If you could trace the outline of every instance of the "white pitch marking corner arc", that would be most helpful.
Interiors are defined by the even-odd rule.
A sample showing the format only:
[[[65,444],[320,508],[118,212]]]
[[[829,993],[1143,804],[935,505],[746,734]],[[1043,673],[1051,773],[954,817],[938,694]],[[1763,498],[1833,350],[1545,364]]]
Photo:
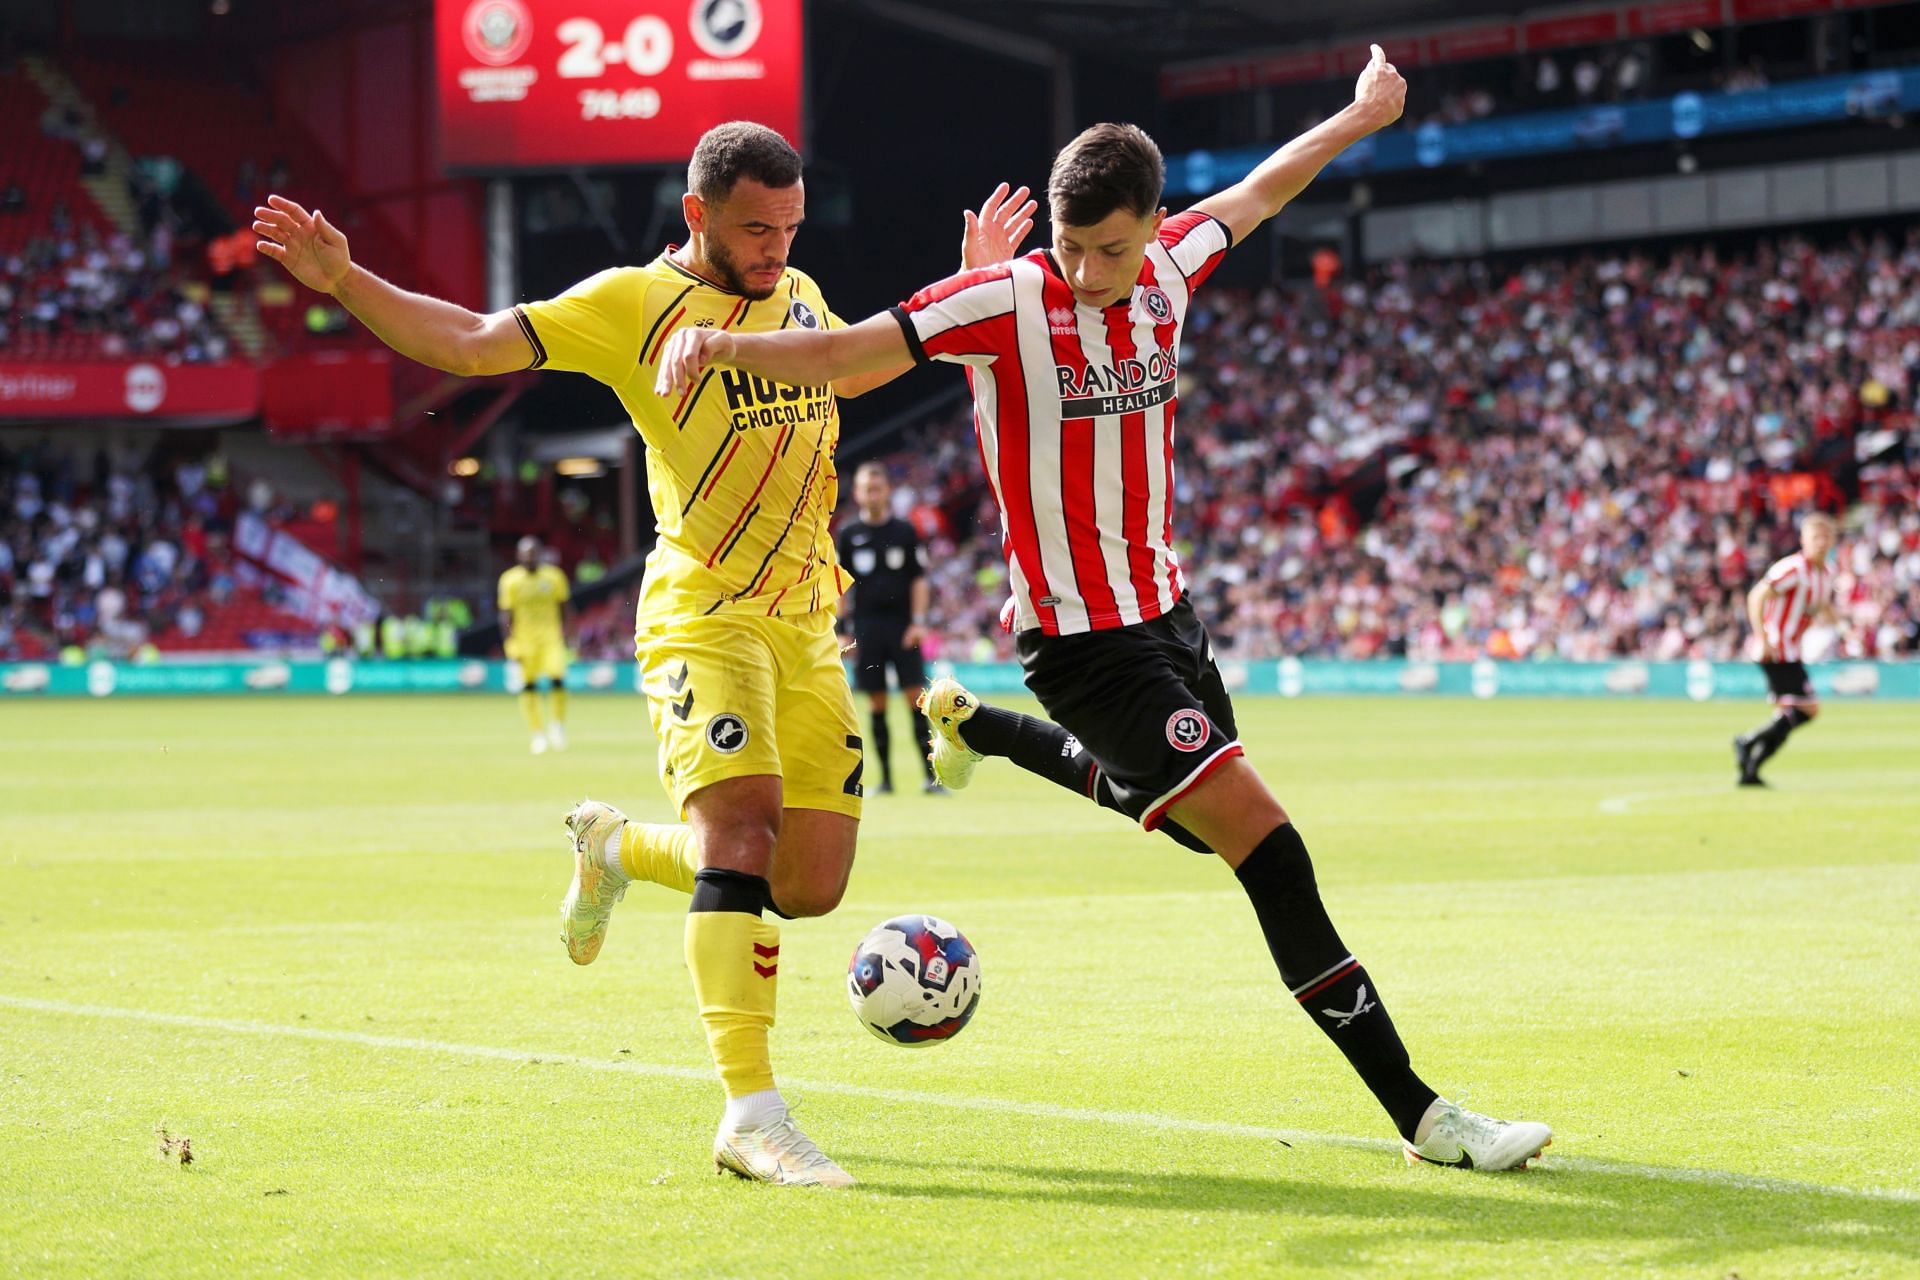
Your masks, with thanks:
[[[85,1004],[0,994],[0,1008],[145,1023],[159,1026],[354,1045],[366,1048],[428,1053],[526,1065],[547,1064],[655,1078],[706,1083],[714,1079],[711,1069],[533,1051],[343,1030]],[[1071,1107],[1041,1102],[790,1079],[783,1086],[794,1091],[863,1098],[909,1106],[931,1106],[1029,1116],[1038,1119],[1388,1152],[1401,1149],[1397,1141],[1141,1112]],[[1721,1170],[1647,1165],[1595,1157],[1551,1156],[1552,1167],[1569,1171],[1708,1185],[1782,1195],[1818,1195],[1903,1203],[1920,1203],[1920,1192],[1902,1188],[1831,1186]]]

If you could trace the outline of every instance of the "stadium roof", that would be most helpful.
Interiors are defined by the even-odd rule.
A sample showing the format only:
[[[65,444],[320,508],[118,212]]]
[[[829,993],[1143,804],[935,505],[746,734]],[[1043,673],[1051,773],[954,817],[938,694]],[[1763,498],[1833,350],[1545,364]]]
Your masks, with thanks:
[[[1297,0],[971,0],[961,7],[944,0],[842,0],[843,4],[935,32],[971,27],[977,36],[968,43],[989,44],[989,32],[1003,33],[1015,45],[1047,44],[1068,52],[1095,54],[1104,60],[1154,66],[1278,46],[1381,34],[1416,25],[1488,15],[1512,15],[1532,6],[1512,0],[1343,0],[1337,5],[1308,4]]]

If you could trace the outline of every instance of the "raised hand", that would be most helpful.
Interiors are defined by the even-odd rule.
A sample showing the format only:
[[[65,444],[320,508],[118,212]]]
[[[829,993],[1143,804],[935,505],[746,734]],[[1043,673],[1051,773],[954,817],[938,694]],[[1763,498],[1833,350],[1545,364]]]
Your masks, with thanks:
[[[1033,227],[1037,201],[1030,199],[1030,190],[1026,185],[1012,192],[1004,181],[986,199],[978,212],[965,211],[962,250],[962,269],[975,269],[1011,259]]]
[[[726,363],[734,355],[734,337],[726,331],[689,326],[680,329],[670,338],[658,364],[655,391],[661,397],[679,394],[691,386],[710,365]]]
[[[256,247],[260,253],[282,264],[297,281],[316,291],[331,293],[347,276],[352,266],[347,238],[316,209],[310,214],[301,205],[278,195],[268,195],[266,206],[255,207],[252,228],[261,238]]]
[[[1395,67],[1387,61],[1380,45],[1374,43],[1371,47],[1371,59],[1357,79],[1354,104],[1364,110],[1373,129],[1383,128],[1397,120],[1403,112],[1407,85]]]

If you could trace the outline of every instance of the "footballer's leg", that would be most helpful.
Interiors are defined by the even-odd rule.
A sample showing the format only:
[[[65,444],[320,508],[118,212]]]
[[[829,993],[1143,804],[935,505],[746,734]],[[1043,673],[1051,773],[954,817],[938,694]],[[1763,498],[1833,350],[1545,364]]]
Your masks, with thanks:
[[[549,707],[547,734],[552,750],[564,751],[567,745],[565,723],[568,706],[568,691],[562,666],[559,673],[552,676],[549,683]]]
[[[1288,816],[1244,756],[1229,759],[1174,802],[1170,812],[1218,851],[1235,873],[1254,908],[1277,968],[1295,999],[1348,1060],[1389,1115],[1401,1135],[1407,1159],[1491,1171],[1523,1166],[1551,1142],[1551,1129],[1536,1122],[1505,1122],[1464,1110],[1442,1098],[1418,1076],[1373,980],[1340,938],[1322,902],[1304,842]]]
[[[844,894],[854,857],[863,799],[864,751],[851,692],[841,668],[837,642],[822,622],[802,618],[769,620],[769,634],[783,674],[775,693],[776,720],[785,806],[780,839],[773,858],[769,908],[786,919],[823,915],[835,909]]]
[[[518,698],[523,717],[530,735],[530,750],[533,755],[543,754],[549,747],[540,701],[537,670],[524,661],[521,665],[522,679],[522,688]]]
[[[893,790],[891,766],[891,738],[888,717],[888,693],[883,689],[868,692],[870,741],[872,750],[877,757],[880,767],[879,793],[891,794]],[[884,682],[884,667],[880,678]]]
[[[685,934],[685,954],[712,1057],[726,1093],[726,1105],[713,1147],[716,1167],[745,1178],[785,1185],[848,1186],[854,1180],[800,1132],[774,1082],[767,1037],[774,1021],[780,946],[778,927],[764,919],[769,893],[768,877],[780,832],[783,788],[777,775],[725,778],[693,793],[685,807],[702,850],[702,863],[690,901]]]
[[[944,788],[956,791],[969,785],[974,767],[986,756],[1003,756],[1019,767],[1112,810],[1124,813],[1109,782],[1092,756],[1072,733],[1051,721],[985,704],[949,676],[935,680],[917,700],[916,706],[931,724],[928,759],[931,776]],[[1166,820],[1160,829],[1178,844],[1205,855],[1213,850],[1176,821]]]
[[[1762,765],[1784,746],[1789,735],[1815,718],[1820,708],[1806,668],[1801,662],[1763,662],[1761,666],[1768,683],[1775,714],[1766,724],[1735,740],[1736,753],[1740,767],[1739,785],[1751,787],[1766,786],[1759,773]]]

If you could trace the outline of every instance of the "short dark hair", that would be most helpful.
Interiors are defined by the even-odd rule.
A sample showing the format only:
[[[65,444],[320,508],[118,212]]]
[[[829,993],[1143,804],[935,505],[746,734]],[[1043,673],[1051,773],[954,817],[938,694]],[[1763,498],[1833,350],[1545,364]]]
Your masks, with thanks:
[[[1158,209],[1165,178],[1164,158],[1156,143],[1140,128],[1130,124],[1104,123],[1087,128],[1058,153],[1053,163],[1047,190],[1054,222],[1074,226],[1093,226],[1121,208],[1143,217]]]
[[[688,189],[706,203],[722,203],[742,178],[750,178],[770,188],[786,188],[800,180],[803,162],[798,152],[776,131],[751,121],[734,121],[714,126],[703,135],[693,152],[688,171]]]

